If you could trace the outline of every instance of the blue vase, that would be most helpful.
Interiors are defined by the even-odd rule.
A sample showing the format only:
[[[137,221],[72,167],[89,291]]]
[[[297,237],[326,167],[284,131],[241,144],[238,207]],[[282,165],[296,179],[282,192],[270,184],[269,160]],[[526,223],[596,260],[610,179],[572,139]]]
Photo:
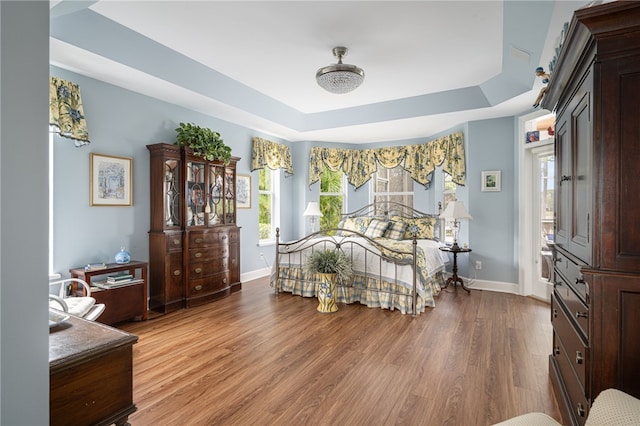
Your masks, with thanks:
[[[130,256],[130,252],[126,251],[124,247],[121,247],[121,250],[115,255],[115,259],[116,263],[121,264],[125,264],[130,262],[131,257]]]

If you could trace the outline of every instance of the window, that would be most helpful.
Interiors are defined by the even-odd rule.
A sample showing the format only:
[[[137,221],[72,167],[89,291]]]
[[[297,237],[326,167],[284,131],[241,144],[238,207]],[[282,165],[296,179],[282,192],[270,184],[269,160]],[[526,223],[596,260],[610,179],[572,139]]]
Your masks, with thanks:
[[[259,244],[275,242],[275,233],[276,223],[279,223],[279,201],[277,197],[279,193],[279,172],[267,168],[263,168],[259,170],[259,227]]]
[[[413,207],[413,186],[414,182],[409,173],[403,169],[404,168],[400,165],[390,169],[379,167],[374,175],[373,196],[372,195],[373,202],[380,202],[389,201]],[[377,213],[384,213],[382,212],[374,212]]]
[[[457,199],[456,193],[457,185],[449,174],[443,172],[443,212],[446,207],[450,201],[453,201]],[[445,242],[452,244],[454,239],[453,224],[452,222],[446,221],[445,226]]]
[[[320,219],[320,229],[328,229],[337,228],[340,220],[340,216],[344,211],[346,204],[346,177],[341,171],[333,172],[325,167],[320,182],[320,197],[319,199],[320,209],[323,216]]]

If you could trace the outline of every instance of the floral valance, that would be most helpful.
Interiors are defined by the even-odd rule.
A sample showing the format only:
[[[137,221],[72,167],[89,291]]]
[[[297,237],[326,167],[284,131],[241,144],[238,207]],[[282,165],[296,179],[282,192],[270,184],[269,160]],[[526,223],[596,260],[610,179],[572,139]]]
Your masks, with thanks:
[[[80,92],[80,89],[78,85],[68,81],[54,77],[50,77],[50,93],[49,124],[55,127],[58,134],[67,138],[73,139],[76,146],[82,146],[90,143]]]
[[[466,171],[463,134],[459,131],[424,144],[359,150],[353,149],[346,149],[313,147],[311,151],[309,173],[309,186],[318,181],[325,167],[332,171],[341,171],[346,174],[348,182],[357,189],[368,181],[376,170],[378,164],[386,168],[394,168],[403,163],[403,168],[408,171],[414,180],[428,188],[436,167],[442,165],[443,171],[451,175],[454,182],[460,185],[465,185]]]
[[[255,136],[253,139],[251,166],[251,171],[252,171],[264,168],[265,166],[273,170],[281,168],[285,170],[286,175],[293,175],[293,169],[290,151],[288,146],[278,143],[263,139]]]

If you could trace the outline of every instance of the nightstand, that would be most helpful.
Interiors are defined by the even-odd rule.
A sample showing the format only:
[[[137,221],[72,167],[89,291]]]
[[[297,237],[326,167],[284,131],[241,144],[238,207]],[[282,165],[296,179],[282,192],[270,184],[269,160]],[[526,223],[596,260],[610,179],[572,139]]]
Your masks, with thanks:
[[[82,267],[69,269],[72,278],[78,278],[83,280],[93,287],[92,279],[99,276],[105,276],[121,272],[127,272],[136,278],[131,284],[111,289],[92,289],[91,296],[95,298],[97,303],[103,303],[106,307],[105,311],[96,321],[109,325],[128,320],[144,320],[148,319],[147,296],[147,273],[148,263],[132,260],[128,263],[124,264],[113,263],[107,264],[106,268],[88,271]]]
[[[458,269],[457,264],[457,253],[468,253],[472,251],[471,249],[467,248],[461,248],[456,245],[450,247],[439,247],[440,250],[446,252],[453,253],[453,261],[452,276],[448,278],[443,288],[446,288],[452,282],[455,288],[456,283],[459,283],[464,290],[470,293],[469,289],[465,287],[463,280],[457,274]]]

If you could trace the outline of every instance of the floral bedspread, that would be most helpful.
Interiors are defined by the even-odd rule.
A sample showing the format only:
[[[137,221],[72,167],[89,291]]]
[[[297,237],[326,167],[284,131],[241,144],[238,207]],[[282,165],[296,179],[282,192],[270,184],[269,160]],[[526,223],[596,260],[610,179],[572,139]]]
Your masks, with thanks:
[[[337,292],[338,303],[351,303],[358,302],[368,306],[389,309],[397,309],[404,313],[413,313],[413,242],[409,240],[398,241],[381,238],[375,240],[380,246],[375,247],[362,238],[348,237],[341,240],[340,247],[351,257],[355,274],[352,283],[338,283]],[[434,297],[440,292],[440,285],[445,264],[448,260],[447,255],[438,249],[441,244],[431,240],[418,240],[416,251],[416,277],[417,313],[423,312],[427,306],[435,307]],[[306,297],[315,297],[318,280],[315,276],[306,276],[302,267],[307,251],[312,249],[307,247],[291,253],[279,255],[278,279],[276,283],[276,270],[272,270],[271,285],[276,287],[279,291],[288,292]],[[359,245],[373,249],[369,251]],[[350,240],[358,244],[349,244]]]

